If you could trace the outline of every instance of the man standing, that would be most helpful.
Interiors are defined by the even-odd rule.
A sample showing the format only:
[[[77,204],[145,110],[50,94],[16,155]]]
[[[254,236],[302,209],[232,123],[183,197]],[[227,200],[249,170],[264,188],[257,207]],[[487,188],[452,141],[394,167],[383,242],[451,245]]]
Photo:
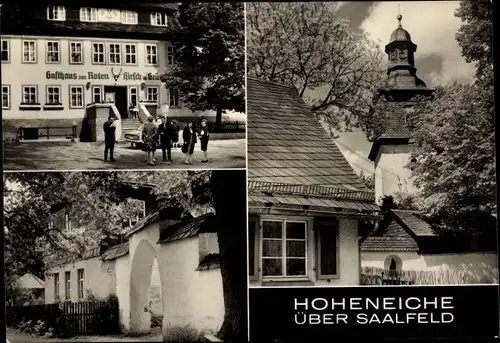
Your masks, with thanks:
[[[116,128],[114,124],[114,118],[110,117],[107,122],[104,123],[103,127],[105,138],[104,162],[107,162],[108,150],[109,150],[110,161],[114,163],[115,160],[113,156],[115,143],[116,141]]]
[[[160,145],[162,150],[163,156],[163,161],[167,161],[167,155],[168,157],[168,161],[172,162],[171,155],[171,148],[173,136],[174,132],[172,123],[163,116],[159,118],[161,118],[161,123],[158,128],[158,133],[160,137]]]

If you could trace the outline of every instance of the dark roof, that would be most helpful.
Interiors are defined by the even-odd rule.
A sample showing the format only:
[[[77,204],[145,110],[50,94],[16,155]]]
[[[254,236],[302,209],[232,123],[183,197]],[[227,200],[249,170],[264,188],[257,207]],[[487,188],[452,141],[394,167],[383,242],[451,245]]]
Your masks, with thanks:
[[[371,251],[419,251],[417,239],[421,237],[436,237],[438,235],[426,221],[420,216],[420,212],[415,211],[391,210],[387,212],[384,220],[380,224],[378,229],[369,237],[364,240],[361,244],[361,250],[366,252]]]
[[[127,237],[145,228],[149,224],[167,219],[180,220],[183,209],[176,207],[171,207],[166,204],[160,206],[146,215],[145,217],[140,220],[133,226],[131,230],[126,233]]]
[[[68,264],[93,258],[101,256],[100,255],[101,250],[100,246],[99,246],[88,249],[84,252],[81,257],[75,256],[67,256],[69,257],[59,259],[56,263],[52,264],[47,267],[52,268]]]
[[[127,242],[108,248],[101,256],[101,260],[111,260],[127,255],[129,252],[129,243]]]
[[[214,232],[214,220],[215,216],[214,213],[208,213],[203,215],[183,221],[173,225],[169,225],[160,229],[160,237],[157,243],[165,243],[179,240],[195,236],[201,233],[210,232]]]
[[[251,78],[247,78],[248,134],[248,176],[250,181],[257,181],[303,185],[325,185],[354,190],[366,190],[364,185],[355,173],[332,139],[301,98],[293,86]]]
[[[204,270],[208,270],[218,268],[220,267],[220,254],[216,253],[217,254],[211,254],[207,255],[202,259],[197,268],[198,271]]]

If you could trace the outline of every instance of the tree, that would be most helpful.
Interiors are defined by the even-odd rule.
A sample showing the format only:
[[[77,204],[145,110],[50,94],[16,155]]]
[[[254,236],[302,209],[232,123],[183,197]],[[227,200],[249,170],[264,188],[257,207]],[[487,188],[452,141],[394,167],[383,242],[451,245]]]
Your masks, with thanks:
[[[367,111],[371,102],[371,92],[383,77],[383,72],[381,68],[382,52],[364,33],[353,33],[347,20],[339,17],[337,13],[338,4],[333,2],[269,3],[256,3],[247,3],[247,59],[248,73],[253,76],[270,80],[274,80],[294,85],[315,114],[324,118],[330,126],[339,129],[342,125],[346,130],[357,124],[357,117]]]
[[[374,175],[371,175],[365,176],[363,170],[361,170],[359,176],[359,177],[363,183],[364,183],[368,190],[373,191],[375,190],[375,179]]]
[[[456,35],[456,39],[462,50],[462,55],[468,63],[476,62],[476,76],[478,80],[487,80],[493,85],[493,6],[491,1],[487,0],[461,0],[459,8],[455,11],[455,16],[461,19],[463,23]]]
[[[412,149],[411,158],[413,162],[408,165],[412,170],[415,179],[414,183],[420,190],[423,208],[427,214],[441,221],[443,225],[458,230],[476,230],[482,221],[487,219],[496,212],[495,136],[494,117],[491,112],[491,105],[493,101],[493,95],[483,84],[463,85],[455,83],[449,86],[437,88],[434,101],[419,102],[415,110],[418,115],[413,116]]]
[[[170,89],[177,89],[182,100],[191,110],[213,110],[217,111],[216,120],[216,129],[221,128],[222,114],[228,110],[244,112],[245,108],[244,98],[245,54],[244,11],[243,3],[224,3],[216,2],[198,3],[184,2],[179,7],[177,14],[173,19],[168,30],[169,40],[175,47],[175,63],[172,69],[167,72],[163,79]]]

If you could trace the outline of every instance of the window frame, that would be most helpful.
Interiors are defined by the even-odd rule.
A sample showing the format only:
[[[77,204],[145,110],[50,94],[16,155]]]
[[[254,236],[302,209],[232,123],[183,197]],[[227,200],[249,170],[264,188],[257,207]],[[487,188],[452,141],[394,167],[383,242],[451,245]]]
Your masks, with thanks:
[[[83,22],[97,22],[98,20],[98,8],[92,7],[80,7],[79,12],[79,20]],[[83,14],[85,10],[90,10],[89,14],[89,18],[83,18],[82,14]],[[92,17],[94,13],[95,17],[93,19]]]
[[[76,41],[72,40],[68,42],[69,58],[69,64],[75,65],[79,65],[84,64],[84,51],[83,47],[84,45],[82,41]],[[72,45],[75,44],[79,44],[81,48],[80,51],[81,58],[81,62],[74,62],[72,59],[73,54],[72,49]]]
[[[21,42],[21,49],[22,59],[22,63],[27,64],[36,64],[38,61],[38,51],[37,40],[31,39],[23,39]],[[25,60],[25,44],[26,42],[31,43],[33,43],[33,47],[34,47],[33,51],[34,59],[33,61],[29,60]]]
[[[260,275],[261,280],[266,281],[298,281],[309,280],[311,279],[310,266],[311,257],[309,256],[310,252],[309,246],[311,238],[309,232],[312,226],[311,218],[287,216],[275,216],[261,216],[259,219],[259,256],[258,256]],[[282,254],[281,258],[283,263],[282,266],[282,275],[263,276],[263,244],[264,240],[263,233],[263,222],[266,221],[282,222]],[[297,223],[305,223],[305,275],[286,275],[286,222]]]
[[[133,104],[132,99],[132,95],[135,95],[136,98],[135,105],[136,106],[140,105],[139,104],[139,90],[137,86],[128,86],[128,105]],[[135,94],[132,94],[132,89],[135,89]]]
[[[128,65],[137,66],[138,64],[138,44],[136,43],[123,43],[124,47],[124,51],[123,52],[124,56],[124,60],[123,61],[124,65]],[[127,63],[127,56],[134,56],[135,60],[135,62],[131,63]],[[127,47],[129,46],[133,46],[135,49],[134,53],[127,53]]]
[[[45,60],[46,64],[61,64],[61,42],[58,40],[46,40],[45,43]],[[49,61],[49,43],[52,43],[54,47],[57,46],[57,61]],[[51,53],[55,53],[56,52],[55,50]]]
[[[66,10],[64,6],[56,5],[48,5],[47,8],[47,20],[54,21],[65,21],[66,19]],[[49,15],[49,13],[54,11],[54,9],[57,9],[59,15],[59,10],[62,15],[62,18],[57,18],[51,19]]]
[[[169,89],[168,87],[168,103],[170,108],[178,108],[182,107],[181,104],[180,96],[178,90],[175,88],[170,87]],[[174,90],[177,90],[177,94],[176,92],[177,98],[177,105],[173,105],[171,100],[174,93],[175,93]]]
[[[122,24],[131,25],[137,25],[138,23],[138,13],[137,11],[127,10],[122,10],[120,14],[121,18],[120,17],[121,21]],[[133,22],[129,22],[125,19],[129,19],[130,18],[125,15],[128,14],[134,14],[134,18]]]
[[[10,110],[11,108],[11,86],[6,84],[2,84],[2,110]],[[8,89],[7,94],[7,98],[8,106],[4,107],[3,104],[4,87]]]
[[[107,51],[105,42],[96,41],[92,41],[91,44],[91,63],[94,65],[106,65],[106,55],[107,57],[106,51]],[[101,52],[97,52],[98,55],[102,54],[102,58],[102,62],[95,62],[95,60],[94,58],[96,54],[95,48],[94,46],[95,44],[102,45],[103,49],[102,53]]]
[[[72,109],[80,109],[85,108],[85,87],[82,85],[68,85],[69,94],[68,99],[69,97],[69,108]],[[73,106],[72,101],[72,88],[81,88],[82,90],[82,106]]]
[[[316,257],[316,278],[319,280],[323,280],[340,279],[340,220],[334,217],[331,218],[316,218],[317,223],[316,221],[313,225],[313,231],[315,232],[316,246],[315,248],[317,256]],[[336,274],[323,274],[321,270],[321,259],[322,255],[321,246],[321,237],[320,228],[315,224],[320,224],[327,225],[331,224],[335,226],[336,246],[335,245],[336,261]]]
[[[39,100],[39,98],[38,85],[28,84],[21,86],[22,94],[22,100],[24,100],[20,103],[23,105],[40,105]],[[33,103],[28,103],[24,102],[25,90],[26,87],[34,87],[35,89],[35,102]]]
[[[151,12],[150,17],[150,22],[152,26],[164,27],[168,27],[168,17],[167,13],[163,12]],[[160,19],[164,19],[164,24],[158,24],[158,16],[160,16]],[[153,19],[154,17],[154,21]]]
[[[1,60],[2,63],[10,63],[11,59],[10,43],[10,39],[1,39],[1,44],[0,49],[3,56],[3,52],[6,51],[7,53],[7,60]],[[4,41],[6,44],[7,49],[5,51],[3,48]]]
[[[70,301],[71,299],[71,271],[65,271],[65,299],[66,301]]]
[[[144,45],[145,61],[145,65],[148,66],[158,66],[159,64],[159,58],[158,53],[159,49],[158,44],[154,43],[145,43]],[[148,47],[154,47],[156,51],[155,52],[154,57],[155,55],[155,63],[149,63],[148,60],[148,56],[153,56],[152,52],[150,55],[148,52]]]
[[[61,106],[62,104],[62,87],[61,85],[57,85],[47,84],[46,87],[45,105],[48,106]],[[57,103],[49,103],[49,88],[58,88],[59,90],[59,102]]]
[[[54,276],[54,301],[58,302],[60,299],[60,273],[58,272],[53,274]]]
[[[84,268],[81,268],[77,269],[77,283],[78,281],[77,288],[77,292],[78,298],[79,300],[83,300],[85,296],[84,290],[85,288],[85,275]]]
[[[103,89],[104,87],[100,85],[93,85],[91,90],[92,102],[92,103],[102,103],[104,98],[103,97]],[[99,99],[101,99],[97,102],[95,100],[96,91],[94,90],[99,89]]]
[[[171,66],[175,64],[175,46],[171,45],[167,45],[167,64]]]
[[[147,86],[146,89],[146,97],[147,101],[151,103],[155,102],[155,103],[159,104],[159,88],[161,87],[155,86]],[[149,97],[149,89],[156,89],[156,101],[154,100],[150,100]]]
[[[121,50],[122,44],[120,43],[112,42],[108,42],[107,44],[108,52],[107,57],[108,55],[108,64],[111,65],[123,65],[122,54],[122,48]],[[117,56],[119,57],[119,61],[118,63],[114,62],[111,62],[111,55],[114,54],[115,58]],[[112,45],[116,47],[117,46],[119,47],[119,51],[118,53],[114,52],[112,53],[111,51],[111,47]]]

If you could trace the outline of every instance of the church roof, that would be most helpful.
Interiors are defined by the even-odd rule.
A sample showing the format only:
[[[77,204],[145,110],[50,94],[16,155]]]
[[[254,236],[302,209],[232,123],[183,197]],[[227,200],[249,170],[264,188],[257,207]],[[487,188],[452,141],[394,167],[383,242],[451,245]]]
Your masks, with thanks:
[[[390,40],[391,43],[396,41],[403,42],[411,42],[411,36],[408,31],[407,31],[401,27],[398,27],[397,29],[393,31],[391,35]]]

